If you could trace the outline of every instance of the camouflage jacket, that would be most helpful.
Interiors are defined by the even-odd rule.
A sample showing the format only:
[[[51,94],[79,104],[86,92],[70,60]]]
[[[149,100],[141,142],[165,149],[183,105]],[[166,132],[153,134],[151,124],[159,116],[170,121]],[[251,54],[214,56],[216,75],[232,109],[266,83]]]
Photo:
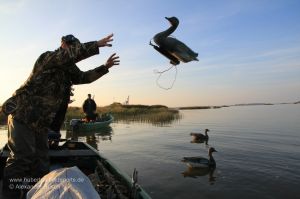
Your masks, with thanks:
[[[76,44],[67,49],[60,48],[55,51],[49,51],[42,54],[37,60],[31,74],[25,83],[14,93],[12,97],[16,104],[16,109],[12,114],[14,119],[25,124],[34,131],[39,131],[49,127],[61,105],[66,98],[69,99],[70,91],[72,85],[90,83],[96,80],[108,72],[108,69],[103,65],[92,70],[84,72],[77,67],[75,63],[99,53],[99,49],[96,42],[87,42],[89,43]]]

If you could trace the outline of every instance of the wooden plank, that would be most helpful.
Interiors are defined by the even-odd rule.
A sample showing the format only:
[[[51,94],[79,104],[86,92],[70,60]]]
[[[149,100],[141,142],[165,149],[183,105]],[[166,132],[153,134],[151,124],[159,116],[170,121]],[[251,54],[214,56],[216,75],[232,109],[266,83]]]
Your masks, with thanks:
[[[98,154],[91,150],[50,150],[49,152],[49,156],[52,157],[72,157],[89,156],[99,156]]]
[[[91,150],[49,150],[49,156],[52,157],[73,157],[90,156],[100,156],[97,153]],[[9,153],[9,151],[3,151],[2,157],[8,157]]]

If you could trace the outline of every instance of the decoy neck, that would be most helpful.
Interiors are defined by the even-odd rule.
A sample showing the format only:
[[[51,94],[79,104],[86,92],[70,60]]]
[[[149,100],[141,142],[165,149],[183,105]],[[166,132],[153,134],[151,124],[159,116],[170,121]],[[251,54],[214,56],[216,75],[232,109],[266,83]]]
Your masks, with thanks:
[[[154,36],[154,39],[155,43],[160,44],[163,39],[167,37],[175,31],[179,24],[179,20],[175,17],[164,17],[170,22],[171,26],[168,29],[159,33]]]
[[[218,152],[214,149],[216,148],[210,147],[208,151],[209,161],[209,167],[216,167],[216,163],[212,155],[213,152]]]
[[[173,33],[175,31],[179,24],[179,20],[175,17],[164,17],[170,22],[171,26],[165,31],[164,32],[166,37]]]
[[[211,131],[209,129],[205,129],[205,136],[208,137],[208,136],[207,132]]]

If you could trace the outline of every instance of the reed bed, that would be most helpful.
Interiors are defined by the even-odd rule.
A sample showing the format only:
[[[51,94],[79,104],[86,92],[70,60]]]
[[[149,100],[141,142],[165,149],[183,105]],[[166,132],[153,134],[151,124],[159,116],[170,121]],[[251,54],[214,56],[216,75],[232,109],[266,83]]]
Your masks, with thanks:
[[[160,125],[169,124],[174,121],[182,119],[178,110],[168,108],[167,106],[159,105],[154,105],[150,106],[144,105],[123,105],[119,103],[114,103],[110,105],[102,107],[97,107],[97,112],[100,114],[111,113],[114,117],[114,122],[123,122],[121,121],[129,122],[134,121],[136,122],[151,123],[155,125]],[[84,114],[81,107],[69,107],[66,114],[65,120],[67,122],[74,118],[83,118]],[[7,117],[2,113],[0,113],[0,125],[5,125],[7,121]]]

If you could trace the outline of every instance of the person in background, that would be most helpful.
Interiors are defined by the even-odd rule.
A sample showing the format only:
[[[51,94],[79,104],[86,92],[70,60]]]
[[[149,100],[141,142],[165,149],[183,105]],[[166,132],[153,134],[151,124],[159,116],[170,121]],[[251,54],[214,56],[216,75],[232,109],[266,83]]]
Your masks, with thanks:
[[[34,184],[40,178],[49,172],[48,145],[48,132],[50,128],[59,128],[65,115],[70,98],[71,88],[72,85],[91,83],[107,73],[112,66],[119,65],[119,58],[115,53],[110,56],[105,64],[88,71],[84,72],[77,67],[76,63],[94,55],[99,54],[99,48],[112,46],[109,42],[113,41],[113,33],[102,39],[85,43],[81,43],[77,38],[72,35],[62,36],[60,48],[54,51],[47,51],[39,56],[28,79],[2,106],[2,111],[8,115],[8,147],[10,151],[4,170],[3,183],[3,191],[10,194],[22,191],[15,185],[23,185],[25,181]]]
[[[85,114],[85,117],[86,121],[95,121],[97,117],[96,110],[97,106],[95,102],[91,97],[91,94],[88,94],[88,98],[84,101],[83,106],[83,110]]]

